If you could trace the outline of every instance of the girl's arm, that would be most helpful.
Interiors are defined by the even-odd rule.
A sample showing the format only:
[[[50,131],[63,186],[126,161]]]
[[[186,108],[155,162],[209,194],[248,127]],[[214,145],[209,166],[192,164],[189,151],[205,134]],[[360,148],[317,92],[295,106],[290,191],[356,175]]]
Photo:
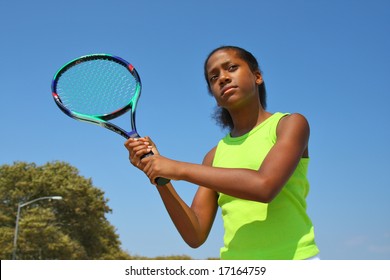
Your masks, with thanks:
[[[164,186],[157,186],[157,189],[160,195],[168,213],[175,226],[185,242],[190,246],[194,248],[198,247],[204,243],[207,238],[213,224],[217,210],[218,205],[217,204],[218,194],[214,191],[207,188],[199,187],[194,197],[191,207],[186,204],[177,193],[171,183]],[[130,153],[130,161],[141,170],[146,167],[141,161],[140,157],[152,149],[150,144],[154,145],[149,138],[142,138],[140,139],[131,139],[127,141],[125,145]],[[215,149],[212,149],[205,157],[203,163],[204,165],[211,166],[212,160],[214,156]],[[158,151],[154,147],[153,152],[158,156]]]
[[[146,158],[141,161],[144,166],[144,171],[152,182],[157,177],[163,177],[175,180],[184,180],[210,189],[216,192],[221,192],[235,197],[267,203],[271,201],[279,192],[293,173],[303,155],[307,153],[307,149],[310,130],[307,120],[301,114],[292,114],[281,119],[277,128],[277,141],[264,160],[260,168],[256,171],[247,169],[231,168],[220,168],[212,167],[211,164],[203,165],[194,164],[176,161],[157,155]]]

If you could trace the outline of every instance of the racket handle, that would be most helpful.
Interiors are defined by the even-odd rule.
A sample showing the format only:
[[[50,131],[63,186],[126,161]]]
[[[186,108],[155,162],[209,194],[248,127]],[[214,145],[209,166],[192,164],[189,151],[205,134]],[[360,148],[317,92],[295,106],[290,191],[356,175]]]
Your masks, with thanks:
[[[155,180],[155,183],[160,186],[162,186],[168,184],[170,181],[170,179],[159,177],[158,176]],[[154,154],[152,151],[142,156],[141,159],[154,155]]]

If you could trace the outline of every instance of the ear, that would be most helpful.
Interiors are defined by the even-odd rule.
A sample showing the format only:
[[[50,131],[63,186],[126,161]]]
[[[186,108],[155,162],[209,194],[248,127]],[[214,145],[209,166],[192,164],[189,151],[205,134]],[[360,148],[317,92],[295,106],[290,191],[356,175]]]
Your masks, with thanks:
[[[256,78],[256,84],[259,85],[263,83],[263,80],[262,75],[260,71],[255,71],[254,74]]]

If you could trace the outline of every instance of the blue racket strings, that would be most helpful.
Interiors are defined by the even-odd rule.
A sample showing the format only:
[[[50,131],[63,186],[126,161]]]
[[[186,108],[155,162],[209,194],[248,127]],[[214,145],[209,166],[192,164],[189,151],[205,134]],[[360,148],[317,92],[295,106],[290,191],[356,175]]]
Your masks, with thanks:
[[[73,112],[91,116],[101,116],[108,115],[125,107],[130,103],[138,89],[137,81],[125,66],[114,61],[105,59],[96,59],[79,62],[75,64],[63,72],[57,83],[57,92],[64,106]]]

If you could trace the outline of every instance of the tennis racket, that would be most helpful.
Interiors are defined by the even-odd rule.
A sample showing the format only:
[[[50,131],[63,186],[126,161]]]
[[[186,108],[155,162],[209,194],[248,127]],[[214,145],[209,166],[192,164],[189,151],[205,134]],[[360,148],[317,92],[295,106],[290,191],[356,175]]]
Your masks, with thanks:
[[[141,80],[136,70],[131,64],[119,57],[106,54],[93,54],[77,58],[69,62],[60,68],[54,76],[52,83],[52,95],[56,104],[65,114],[74,119],[98,125],[114,132],[126,138],[139,138],[140,136],[136,130],[135,115],[137,103],[140,97],[141,91]],[[130,110],[131,131],[129,132],[108,121],[120,116]],[[155,182],[159,185],[166,185],[170,180],[163,178],[157,178]],[[143,157],[154,155],[151,152]]]

